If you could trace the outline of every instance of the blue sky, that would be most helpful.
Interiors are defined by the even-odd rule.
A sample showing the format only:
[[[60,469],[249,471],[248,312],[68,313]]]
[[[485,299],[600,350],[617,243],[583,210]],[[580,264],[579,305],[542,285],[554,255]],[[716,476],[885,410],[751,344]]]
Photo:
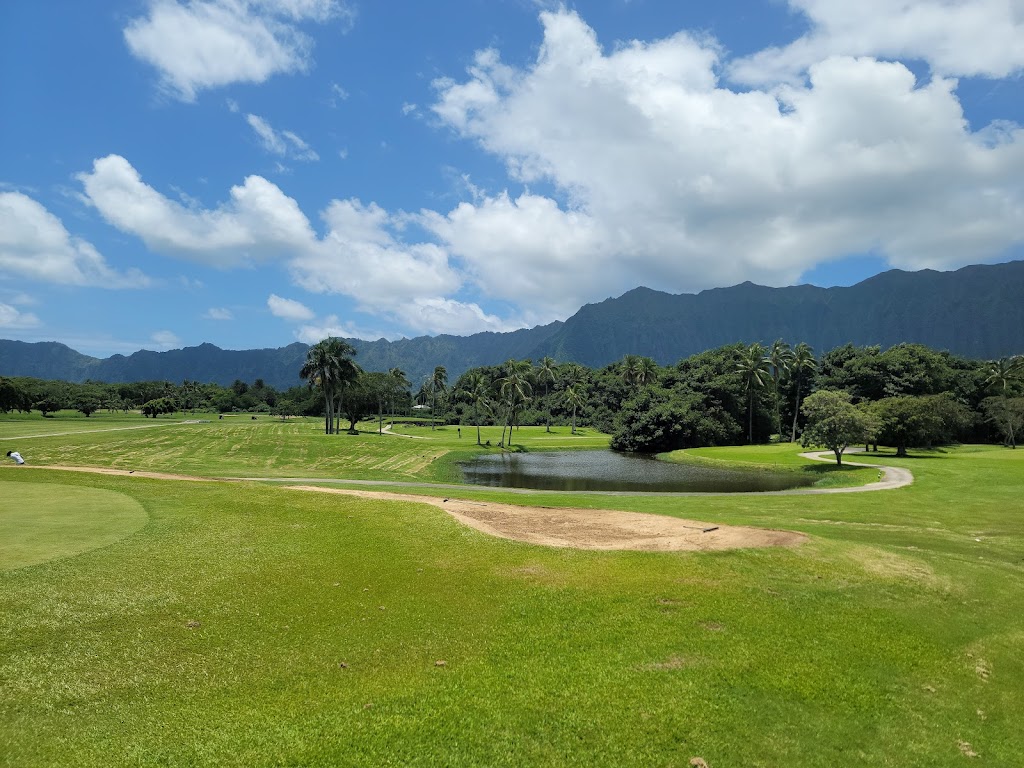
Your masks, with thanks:
[[[350,1],[346,0],[41,0],[0,7],[0,338],[59,341],[94,356],[213,343],[231,349],[275,347],[331,334],[372,339],[511,330],[565,318],[583,305],[642,285],[679,294],[739,283],[847,285],[888,268],[945,270],[1024,257],[1024,0],[724,0],[713,4],[666,0],[590,0],[568,5],[527,0]]]

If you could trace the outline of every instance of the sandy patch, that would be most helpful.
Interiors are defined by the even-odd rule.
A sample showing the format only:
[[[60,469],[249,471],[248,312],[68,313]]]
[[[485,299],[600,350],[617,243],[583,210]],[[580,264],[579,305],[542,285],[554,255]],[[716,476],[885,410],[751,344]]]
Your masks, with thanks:
[[[107,468],[55,465],[39,465],[33,469],[58,470],[124,476],[130,475],[134,477],[168,480],[182,480],[198,482],[224,482],[214,478],[207,478],[195,476],[156,472],[140,470],[130,470]]]
[[[807,540],[806,535],[794,532],[715,524],[656,515],[612,510],[597,510],[556,507],[536,507],[382,492],[299,485],[286,487],[298,490],[340,494],[365,498],[430,504],[439,507],[464,524],[494,536],[547,546],[599,550],[682,551],[709,551],[741,548],[797,546]]]

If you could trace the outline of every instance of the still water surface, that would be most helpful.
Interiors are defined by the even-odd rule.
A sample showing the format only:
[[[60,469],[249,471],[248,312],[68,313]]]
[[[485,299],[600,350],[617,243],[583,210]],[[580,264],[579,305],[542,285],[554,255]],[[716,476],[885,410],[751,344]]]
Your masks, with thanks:
[[[487,486],[569,491],[690,492],[732,493],[782,490],[811,485],[814,479],[790,473],[745,472],[741,470],[713,468],[660,461],[650,456],[618,453],[610,450],[496,454],[484,456],[460,465],[465,482]]]

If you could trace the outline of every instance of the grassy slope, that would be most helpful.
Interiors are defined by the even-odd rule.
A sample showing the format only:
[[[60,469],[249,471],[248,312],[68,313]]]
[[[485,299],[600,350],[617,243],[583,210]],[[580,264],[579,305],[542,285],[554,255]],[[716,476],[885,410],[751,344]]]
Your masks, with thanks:
[[[55,493],[97,488],[129,495],[151,518],[145,528],[104,548],[0,574],[0,764],[451,765],[677,765],[699,754],[713,766],[838,765],[953,766],[966,759],[958,742],[969,743],[987,765],[1024,765],[1018,713],[1024,710],[1024,530],[1019,489],[1024,453],[979,447],[905,460],[877,457],[913,470],[915,485],[893,492],[802,497],[526,497],[490,492],[487,497],[534,503],[613,507],[803,530],[815,537],[802,548],[709,554],[593,553],[547,549],[498,540],[464,528],[434,508],[300,493],[261,485],[193,484],[3,468],[0,481],[52,484]],[[305,474],[287,462],[317,456],[325,472],[363,437],[316,454],[311,437],[263,426],[279,445],[247,457],[240,445],[264,446],[250,424],[211,427],[225,447],[205,446],[207,464]],[[153,462],[167,449],[175,471],[190,468],[192,451],[159,444],[166,432],[144,432],[137,457],[112,434],[94,436],[96,444],[41,437],[23,445],[23,452],[82,463]],[[423,448],[386,438],[396,455]]]

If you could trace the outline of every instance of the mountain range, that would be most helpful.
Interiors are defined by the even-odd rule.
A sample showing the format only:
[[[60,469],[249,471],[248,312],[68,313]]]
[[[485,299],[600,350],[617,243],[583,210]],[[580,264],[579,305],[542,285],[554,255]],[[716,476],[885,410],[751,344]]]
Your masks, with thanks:
[[[538,360],[547,355],[559,362],[576,362],[591,367],[603,366],[628,354],[646,355],[665,365],[701,351],[736,342],[806,341],[819,353],[843,344],[891,346],[903,342],[915,342],[971,358],[987,359],[1024,352],[1024,260],[1001,264],[969,266],[953,272],[889,270],[849,287],[821,288],[809,285],[774,288],[747,283],[690,294],[671,294],[640,287],[614,298],[585,306],[565,321],[507,333],[479,333],[464,337],[445,335],[388,341],[349,340],[357,351],[356,361],[366,370],[403,369],[414,383],[422,380],[438,365],[445,365],[451,382],[470,367],[499,364],[510,358]],[[144,351],[102,359],[86,356],[60,343],[0,340],[0,375],[81,381],[195,380],[229,385],[236,379],[250,382],[258,378],[278,388],[296,385],[308,346],[297,342],[281,348],[236,351],[221,349],[209,343],[163,352]]]

